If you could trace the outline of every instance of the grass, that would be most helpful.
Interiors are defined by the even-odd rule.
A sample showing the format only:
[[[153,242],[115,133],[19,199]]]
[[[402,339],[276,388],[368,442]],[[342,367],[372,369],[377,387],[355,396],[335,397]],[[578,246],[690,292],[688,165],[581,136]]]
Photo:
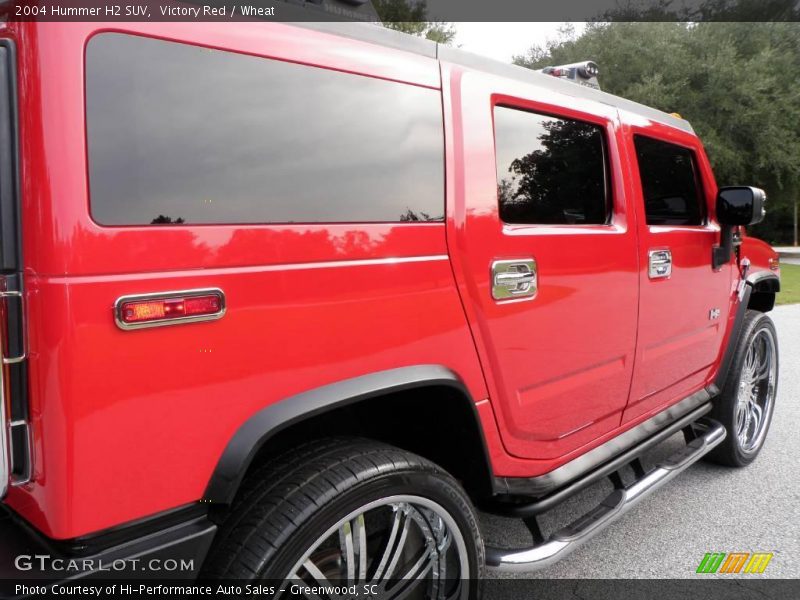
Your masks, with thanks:
[[[781,274],[781,290],[777,295],[777,305],[800,303],[800,265],[781,264],[780,270]]]

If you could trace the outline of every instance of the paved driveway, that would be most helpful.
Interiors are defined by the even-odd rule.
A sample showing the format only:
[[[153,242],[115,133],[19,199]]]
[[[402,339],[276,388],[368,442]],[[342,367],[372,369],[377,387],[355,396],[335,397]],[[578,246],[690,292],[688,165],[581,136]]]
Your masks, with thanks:
[[[555,578],[696,578],[695,569],[706,552],[767,551],[775,554],[765,573],[757,577],[800,578],[800,305],[778,306],[771,314],[778,331],[781,365],[777,403],[768,439],[758,459],[746,469],[731,469],[704,463],[697,464],[656,492],[589,542],[553,567],[520,577]],[[523,545],[529,542],[527,531],[518,521],[483,515],[484,534],[488,541],[504,546]],[[589,488],[555,513],[545,515],[544,524],[551,531],[594,506],[610,487]],[[674,448],[682,441],[676,437],[663,445]],[[670,449],[661,447],[660,454],[668,454]]]

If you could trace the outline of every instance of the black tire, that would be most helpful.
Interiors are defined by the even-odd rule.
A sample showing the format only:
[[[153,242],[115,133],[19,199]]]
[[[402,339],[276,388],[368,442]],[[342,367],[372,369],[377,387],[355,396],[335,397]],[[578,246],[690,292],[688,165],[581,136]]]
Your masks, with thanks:
[[[304,444],[258,468],[248,476],[221,527],[205,565],[203,577],[223,580],[284,582],[293,574],[293,570],[326,532],[340,531],[325,540],[340,539],[336,576],[346,574],[345,544],[340,540],[344,526],[331,530],[360,509],[377,503],[360,523],[361,529],[350,541],[363,531],[376,531],[365,544],[375,552],[368,559],[366,580],[374,579],[380,566],[382,555],[398,540],[424,539],[424,535],[411,532],[404,538],[391,536],[389,528],[373,527],[372,522],[404,518],[402,528],[416,528],[420,522],[445,523],[457,555],[456,564],[467,565],[469,578],[455,577],[445,583],[461,598],[478,598],[484,562],[484,548],[477,520],[470,501],[457,481],[439,467],[423,458],[382,443],[357,439],[326,439]],[[406,516],[404,498],[414,497],[437,510],[428,514],[428,506],[417,505],[425,519],[393,516],[399,512]],[[417,559],[406,559],[410,549],[394,569],[395,576],[410,572],[408,566]],[[452,554],[448,549],[446,559],[437,564],[451,565]],[[428,592],[417,592],[411,598],[428,598]],[[387,499],[399,499],[396,504],[379,505]],[[351,562],[360,566],[359,556],[351,555]],[[324,572],[332,582],[330,563],[325,563],[329,568]],[[436,519],[440,513],[449,515],[449,520]],[[346,525],[353,532],[356,517]],[[311,572],[302,570],[302,578],[308,580]],[[426,554],[424,541],[417,557]],[[326,558],[332,554],[329,543],[325,552]],[[421,583],[419,589],[432,589]]]
[[[756,457],[763,446],[772,418],[777,390],[778,356],[777,336],[773,322],[766,314],[748,309],[745,315],[740,335],[725,383],[719,396],[714,399],[710,416],[724,425],[727,432],[725,440],[706,456],[710,461],[733,467],[743,467],[749,465]],[[763,423],[757,438],[753,438],[751,447],[740,439],[737,433],[737,417],[740,401],[740,386],[746,387],[747,370],[745,365],[748,352],[755,343],[761,343],[765,339],[770,339],[774,345],[774,379],[771,385],[767,382],[763,383],[761,392],[767,402],[763,410]]]

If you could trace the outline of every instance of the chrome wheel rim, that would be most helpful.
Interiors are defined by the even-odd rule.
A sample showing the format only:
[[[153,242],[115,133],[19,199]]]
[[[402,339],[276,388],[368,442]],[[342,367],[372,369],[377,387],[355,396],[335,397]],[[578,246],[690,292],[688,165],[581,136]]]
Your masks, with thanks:
[[[284,597],[297,597],[297,589],[292,593],[291,584],[324,589],[306,593],[303,597],[325,599],[351,598],[347,589],[357,585],[359,598],[379,598],[383,600],[445,600],[468,599],[469,564],[465,540],[453,518],[441,505],[426,498],[404,495],[384,498],[367,504],[348,514],[316,539],[293,566],[281,587]]]
[[[746,354],[739,383],[735,423],[737,440],[741,450],[746,453],[751,453],[759,447],[764,437],[773,407],[776,388],[777,370],[777,354],[774,336],[769,329],[760,329],[754,337]]]

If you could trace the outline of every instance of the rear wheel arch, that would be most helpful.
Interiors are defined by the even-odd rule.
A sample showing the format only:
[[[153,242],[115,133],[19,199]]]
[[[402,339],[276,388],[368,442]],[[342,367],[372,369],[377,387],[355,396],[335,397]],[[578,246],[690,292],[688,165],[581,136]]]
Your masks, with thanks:
[[[428,460],[384,443],[346,437],[302,442],[252,472],[224,520],[203,568],[202,579],[251,581],[260,580],[310,582],[326,585],[357,584],[357,589],[370,590],[369,597],[409,597],[408,591],[427,589],[433,599],[478,598],[485,553],[475,509],[456,480]],[[285,598],[283,591],[275,596]]]
[[[228,443],[216,466],[203,497],[204,502],[228,505],[233,501],[246,475],[254,468],[300,442],[337,436],[358,436],[384,442],[415,453],[439,465],[459,480],[473,498],[493,493],[493,481],[487,448],[474,401],[460,377],[448,368],[438,365],[419,365],[383,371],[327,385],[286,399],[260,410],[242,424]]]

